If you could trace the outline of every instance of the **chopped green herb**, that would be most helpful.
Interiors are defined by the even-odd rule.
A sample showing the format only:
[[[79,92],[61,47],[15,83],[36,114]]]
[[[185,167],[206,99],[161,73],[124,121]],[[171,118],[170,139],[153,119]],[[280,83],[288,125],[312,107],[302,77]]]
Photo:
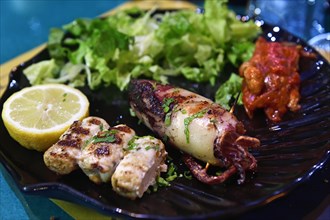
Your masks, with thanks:
[[[174,99],[172,98],[164,98],[162,106],[165,113],[169,112],[170,108],[170,106],[174,101]]]
[[[104,125],[101,123],[99,126],[100,130],[103,131],[104,129]]]
[[[107,143],[112,143],[116,141],[114,140],[116,140],[114,136],[106,136],[108,137],[96,138],[93,140],[93,143],[102,143],[100,142]]]
[[[191,180],[192,179],[192,175],[191,175],[190,171],[184,171],[183,175],[186,179]]]
[[[118,133],[118,130],[114,129],[109,130],[103,131],[103,132],[98,134],[98,137],[106,137],[110,135],[113,135]]]
[[[170,185],[168,181],[167,181],[163,178],[159,176],[157,179],[157,183],[161,186],[169,186]]]
[[[133,141],[135,141],[135,138],[134,138],[130,141],[129,142],[127,148],[123,149],[128,151],[132,150],[137,149],[135,148],[139,145]]]
[[[175,100],[172,98],[165,98],[164,97],[162,106],[165,113],[167,113],[164,120],[165,126],[169,126],[171,123],[171,112],[169,112],[170,110],[170,106]]]
[[[82,147],[82,149],[83,149],[90,144],[93,138],[94,137],[87,139],[84,143]]]
[[[186,109],[182,109],[181,112],[182,114],[186,114],[187,113]]]
[[[189,180],[193,179],[192,178],[190,171],[184,171],[184,173],[182,174],[178,174],[177,169],[177,168],[173,162],[172,161],[173,159],[168,156],[167,159],[168,169],[166,174],[161,177],[162,176],[157,177],[156,182],[150,189],[154,192],[155,192],[161,187],[167,187],[171,185],[170,182],[175,180],[176,178],[183,177]]]
[[[190,124],[194,119],[203,117],[203,115],[208,111],[205,109],[188,117],[184,119],[184,128],[185,126],[184,132],[186,136],[186,141],[187,143],[191,142],[189,140],[190,132],[188,127]]]
[[[170,182],[174,180],[178,177],[177,173],[175,173],[175,174],[167,177],[166,180],[166,181]]]
[[[154,193],[156,189],[157,192],[158,187],[161,187],[170,186],[170,182],[174,180],[179,176],[176,171],[177,169],[173,162],[168,162],[168,168],[167,172],[164,177],[159,176],[157,179],[156,183],[153,187],[153,188]],[[170,158],[169,160],[171,160]]]
[[[152,192],[157,192],[159,187],[165,187],[170,186],[170,183],[163,178],[164,177],[158,176],[156,180],[156,184],[152,185]]]
[[[167,113],[165,116],[165,121],[164,119],[165,126],[169,126],[171,123],[171,112]]]
[[[168,169],[166,176],[165,180],[166,179],[168,181],[172,181],[178,177],[177,171],[175,170],[177,170],[176,167],[172,161],[170,164],[169,162]]]
[[[165,113],[169,111],[169,106],[162,107],[164,108],[164,111]]]
[[[157,151],[161,148],[157,145],[155,146],[149,146],[151,145],[148,146],[144,149],[148,150],[153,149],[156,151]]]
[[[216,174],[215,172],[216,176],[220,176],[223,172],[219,170],[218,172],[217,170]]]
[[[129,108],[130,115],[133,117],[136,117],[136,114],[132,108]]]
[[[82,148],[84,148],[91,143],[112,143],[116,141],[116,139],[115,134],[119,131],[115,130],[112,130],[108,131],[104,131],[104,132],[92,137],[85,141]],[[100,129],[103,130],[103,125],[101,125],[100,124]],[[102,129],[101,127],[102,126]]]
[[[103,135],[98,136],[94,136],[92,139],[92,143],[102,143],[100,142],[108,143],[112,143],[116,141],[116,138],[114,134],[117,133],[113,130],[109,131],[107,131],[102,134]]]

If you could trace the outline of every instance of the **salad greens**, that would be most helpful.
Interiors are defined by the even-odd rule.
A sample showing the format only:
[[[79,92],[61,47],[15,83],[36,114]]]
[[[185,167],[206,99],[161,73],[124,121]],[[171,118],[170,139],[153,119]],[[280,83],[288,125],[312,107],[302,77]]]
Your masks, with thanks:
[[[236,74],[232,73],[227,81],[220,86],[216,92],[215,97],[215,102],[219,104],[224,108],[228,110],[231,109],[229,105],[232,99],[238,97],[237,104],[243,104],[242,100],[242,96],[240,96],[241,87],[243,79]]]
[[[102,86],[116,85],[121,91],[125,89],[131,78],[146,77],[166,83],[168,77],[182,75],[188,80],[196,82],[209,82],[213,87],[225,65],[229,63],[235,66],[250,58],[254,49],[253,41],[260,32],[260,28],[251,21],[244,23],[236,19],[236,14],[227,8],[227,0],[221,0],[215,1],[207,0],[204,6],[205,13],[199,13],[189,10],[184,10],[155,14],[155,9],[145,12],[136,8],[125,11],[121,11],[112,16],[106,18],[84,19],[78,19],[60,28],[53,28],[50,33],[48,43],[48,48],[51,59],[32,65],[23,71],[32,85],[37,84],[54,82],[61,83],[67,83],[73,86],[82,86],[86,83],[92,90]]]

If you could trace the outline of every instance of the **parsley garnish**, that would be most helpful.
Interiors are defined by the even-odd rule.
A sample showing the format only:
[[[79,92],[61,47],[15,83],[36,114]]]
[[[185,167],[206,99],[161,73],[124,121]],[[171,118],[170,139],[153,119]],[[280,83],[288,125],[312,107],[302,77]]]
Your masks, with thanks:
[[[164,123],[166,127],[167,126],[168,127],[171,123],[171,112],[170,112],[166,114],[165,117]]]
[[[100,130],[103,131],[104,129],[104,125],[101,123],[99,126]]]
[[[166,174],[165,180],[169,182],[170,182],[177,178],[178,176],[176,169],[177,171],[177,169],[173,162],[171,162],[170,164],[169,162],[168,169],[168,170]]]
[[[192,175],[191,175],[190,171],[184,171],[183,175],[186,179],[191,180],[192,179]]]
[[[152,187],[152,191],[155,192],[157,191],[159,187],[166,187],[171,185],[170,182],[174,180],[178,177],[177,171],[176,171],[177,169],[173,162],[171,162],[168,164],[168,168],[167,172],[164,177],[158,176],[156,180],[156,185],[155,183]]]
[[[136,117],[136,115],[135,111],[131,108],[129,108],[129,110],[130,116],[135,117]]]
[[[167,113],[164,120],[165,126],[169,126],[171,123],[171,112],[169,112],[170,110],[170,106],[175,100],[172,98],[165,98],[164,97],[162,106],[164,113]]]
[[[220,170],[216,172],[216,176],[218,176],[222,175],[223,172]]]
[[[107,143],[111,143],[115,142],[116,139],[114,135],[108,135],[104,137],[95,137],[92,141],[92,143],[102,143],[100,142]]]
[[[145,147],[145,150],[155,149],[153,150],[158,151],[160,147],[158,145],[152,146],[149,145]]]
[[[152,190],[152,192],[156,192],[160,187],[167,187],[171,185],[170,182],[176,180],[174,179],[183,177],[189,180],[193,179],[192,178],[191,172],[189,170],[184,172],[183,174],[178,174],[176,165],[172,162],[173,159],[168,156],[167,159],[168,168],[166,174],[165,174],[162,176],[158,176],[156,180],[156,184],[149,188],[149,194]]]
[[[170,108],[170,106],[174,101],[174,99],[172,98],[164,98],[163,101],[162,107],[165,113],[169,112]]]
[[[184,128],[185,126],[184,132],[186,136],[186,141],[187,143],[191,142],[189,140],[190,132],[188,127],[189,125],[194,119],[203,117],[203,115],[208,111],[205,109],[188,117],[184,119]]]
[[[136,136],[134,136],[128,143],[127,147],[123,149],[128,151],[133,150],[139,145],[136,143],[135,144],[135,140],[139,138]]]
[[[83,146],[83,148],[84,148],[91,143],[112,143],[116,141],[116,139],[115,134],[119,131],[115,130],[112,130],[108,131],[104,131],[95,136],[91,137],[90,139],[86,140]]]
[[[90,138],[86,140],[83,145],[82,148],[83,149],[88,145],[90,144],[93,138]]]

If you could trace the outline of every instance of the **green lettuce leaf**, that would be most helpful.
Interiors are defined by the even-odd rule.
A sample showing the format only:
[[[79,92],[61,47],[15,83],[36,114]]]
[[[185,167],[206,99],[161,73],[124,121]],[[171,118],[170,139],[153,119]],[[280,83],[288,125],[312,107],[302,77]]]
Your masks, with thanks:
[[[23,72],[29,81],[30,84],[33,85],[43,84],[46,79],[55,78],[57,77],[60,70],[60,68],[56,63],[54,59],[49,59],[51,60],[45,60],[31,65],[25,69],[24,68]]]
[[[188,80],[196,82],[208,82],[212,85],[215,85],[221,74],[226,74],[223,67],[228,63],[236,66],[251,57],[254,49],[253,41],[260,32],[260,28],[251,21],[244,23],[236,19],[236,15],[227,8],[227,0],[207,0],[204,5],[205,13],[197,13],[191,10],[181,10],[159,14],[155,14],[155,8],[146,12],[137,8],[118,12],[106,18],[96,18],[92,19],[80,18],[60,28],[51,29],[48,41],[48,48],[51,60],[45,63],[33,65],[33,71],[29,69],[25,71],[32,84],[50,82],[67,83],[76,86],[88,85],[93,90],[103,86],[115,85],[121,90],[125,89],[132,78],[146,77],[163,82],[167,82],[169,77],[183,76]]]
[[[234,73],[232,73],[227,81],[222,84],[218,89],[216,92],[215,98],[215,102],[219,104],[223,107],[228,110],[232,107],[229,105],[234,98],[235,100],[238,96],[237,104],[242,104],[242,100],[241,96],[238,97],[241,91],[242,82],[243,80],[241,77]]]

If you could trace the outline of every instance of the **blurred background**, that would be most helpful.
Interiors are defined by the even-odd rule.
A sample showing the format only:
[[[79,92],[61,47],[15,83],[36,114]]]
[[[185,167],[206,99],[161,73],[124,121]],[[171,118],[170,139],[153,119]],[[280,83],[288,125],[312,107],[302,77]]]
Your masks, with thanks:
[[[0,62],[1,64],[28,50],[33,48],[47,41],[48,34],[50,27],[60,27],[79,17],[88,17],[93,18],[127,1],[127,0],[60,0],[0,0]],[[314,36],[322,33],[329,32],[330,18],[329,0],[237,0],[229,0],[229,7],[242,15],[247,15],[252,18],[261,19],[269,23],[285,26],[289,31],[297,35],[307,41]],[[193,3],[203,8],[204,0],[189,0]]]

